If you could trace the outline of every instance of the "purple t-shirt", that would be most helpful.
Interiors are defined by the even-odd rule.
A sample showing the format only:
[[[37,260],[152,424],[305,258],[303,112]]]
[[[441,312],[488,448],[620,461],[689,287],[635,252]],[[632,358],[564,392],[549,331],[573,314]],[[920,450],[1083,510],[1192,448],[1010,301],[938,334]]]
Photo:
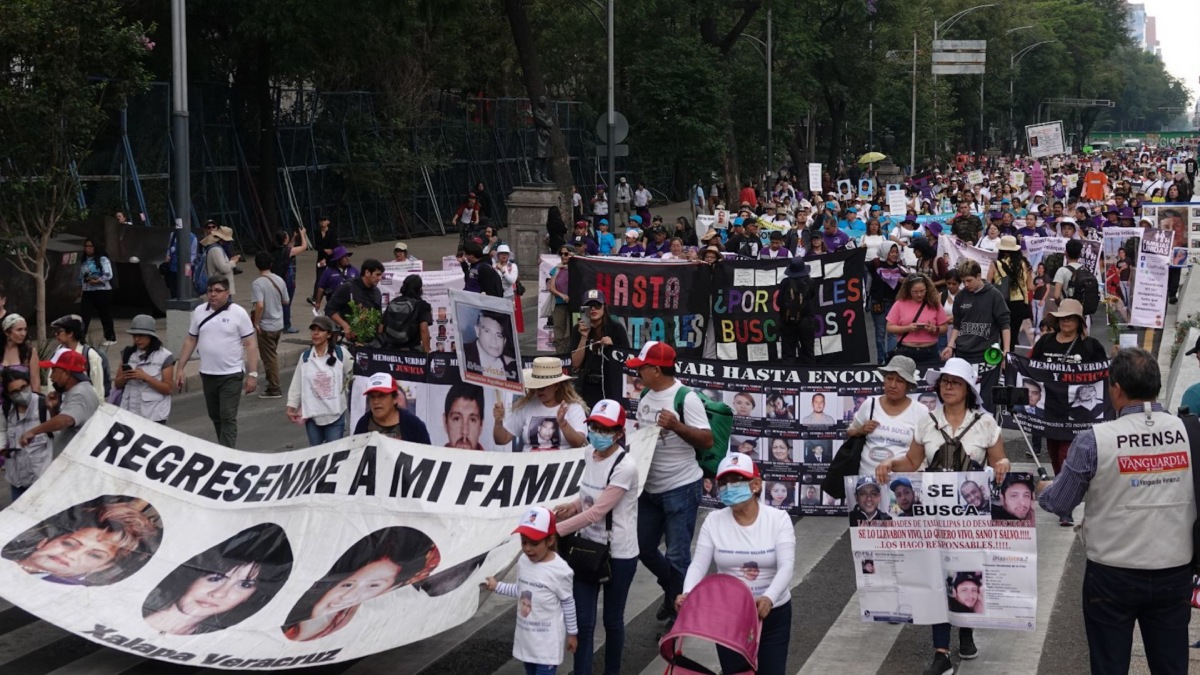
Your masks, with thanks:
[[[838,250],[849,242],[850,238],[847,234],[839,229],[832,235],[825,231],[822,231],[822,236],[827,250],[831,252]]]

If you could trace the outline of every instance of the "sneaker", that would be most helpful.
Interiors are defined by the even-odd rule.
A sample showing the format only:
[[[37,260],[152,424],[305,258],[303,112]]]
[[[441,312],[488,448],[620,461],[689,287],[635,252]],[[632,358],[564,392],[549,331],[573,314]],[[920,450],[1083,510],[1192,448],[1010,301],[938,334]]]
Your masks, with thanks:
[[[1061,517],[1059,523],[1060,527],[1074,527],[1074,522],[1072,517]]]
[[[316,305],[312,297],[310,297],[312,296],[306,297],[306,302],[310,305],[315,307]]]
[[[259,395],[259,399],[278,399],[282,398],[282,394],[279,392],[265,392]]]
[[[923,675],[950,675],[954,673],[954,668],[947,653],[938,651],[936,652],[932,661],[928,667],[923,671]]]
[[[975,659],[978,655],[978,649],[973,639],[973,633],[960,632],[959,637],[959,655],[961,659],[968,660]]]
[[[293,334],[300,333],[298,329],[294,327],[287,327],[284,331],[285,333],[289,334]]]
[[[117,344],[118,343],[114,340],[105,340],[105,341],[101,343],[101,346],[106,348]]]

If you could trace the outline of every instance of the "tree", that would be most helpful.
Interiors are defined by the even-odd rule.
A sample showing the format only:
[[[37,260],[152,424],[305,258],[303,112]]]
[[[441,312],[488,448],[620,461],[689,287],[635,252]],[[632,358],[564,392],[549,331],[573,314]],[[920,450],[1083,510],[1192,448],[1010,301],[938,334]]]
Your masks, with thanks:
[[[38,337],[46,338],[46,257],[48,244],[64,219],[82,216],[76,201],[78,189],[73,167],[87,156],[92,143],[111,112],[120,108],[128,95],[146,88],[147,74],[142,62],[152,45],[142,24],[124,19],[120,0],[9,0],[0,23],[0,62],[6,70],[0,75],[0,232],[18,269],[35,279]]]

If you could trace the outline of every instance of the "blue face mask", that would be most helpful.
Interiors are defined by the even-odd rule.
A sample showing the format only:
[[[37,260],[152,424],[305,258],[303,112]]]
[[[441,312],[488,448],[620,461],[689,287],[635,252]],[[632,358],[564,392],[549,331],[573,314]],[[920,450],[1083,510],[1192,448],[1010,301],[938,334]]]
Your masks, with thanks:
[[[753,494],[748,480],[743,482],[731,483],[719,486],[719,497],[722,503],[731,507],[745,502],[753,498]]]
[[[588,441],[597,452],[603,452],[607,450],[614,444],[616,439],[614,435],[608,435],[599,433],[592,431],[588,431]]]

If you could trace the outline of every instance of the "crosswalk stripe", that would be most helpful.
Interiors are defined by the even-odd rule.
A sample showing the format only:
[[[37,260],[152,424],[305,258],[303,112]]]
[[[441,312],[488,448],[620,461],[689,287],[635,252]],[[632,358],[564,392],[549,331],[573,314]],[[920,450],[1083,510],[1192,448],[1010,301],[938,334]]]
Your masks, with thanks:
[[[4,663],[14,660],[55,641],[67,635],[65,631],[51,624],[41,621],[35,621],[0,636],[0,663]]]
[[[142,657],[113,649],[100,648],[98,652],[88,655],[51,672],[47,675],[118,675],[143,661]]]
[[[875,672],[882,666],[888,650],[904,626],[863,622],[859,610],[857,591],[846,603],[840,615],[823,637],[819,645],[799,670],[797,675],[815,675],[828,673]],[[862,645],[870,645],[871,649],[862,649]]]

